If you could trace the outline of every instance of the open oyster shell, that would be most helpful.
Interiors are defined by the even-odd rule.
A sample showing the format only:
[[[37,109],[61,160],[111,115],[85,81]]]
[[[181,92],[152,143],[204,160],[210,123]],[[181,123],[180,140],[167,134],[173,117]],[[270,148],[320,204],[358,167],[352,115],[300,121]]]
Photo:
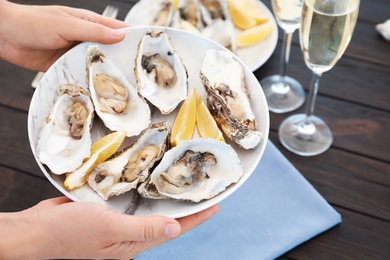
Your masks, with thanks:
[[[181,21],[185,21],[187,22],[195,28],[199,30],[199,31],[202,30],[203,26],[201,14],[199,1],[197,0],[178,0],[178,9],[174,15],[172,22],[172,26],[174,27],[181,28]]]
[[[148,31],[142,38],[138,46],[134,69],[137,82],[138,92],[160,110],[162,114],[168,114],[174,110],[180,102],[186,98],[188,93],[188,72],[181,58],[176,52],[170,41],[169,37],[164,31]]]
[[[137,10],[133,10],[134,13],[133,20],[136,24],[129,24],[132,26],[136,26],[142,24],[146,25],[161,26],[170,26],[174,12],[174,8],[171,0],[143,0],[138,2],[136,6],[133,6]]]
[[[232,53],[227,51],[213,50],[208,50],[205,57],[200,73],[200,77],[202,81],[207,94],[206,98],[208,109],[219,126],[226,136],[245,149],[254,149],[262,139],[262,133],[258,130],[258,126],[253,112],[251,106],[245,82],[243,69],[240,63],[236,61]]]
[[[100,51],[98,45],[89,45],[87,52],[87,66],[88,82],[92,100],[94,104],[96,113],[107,127],[114,132],[123,129],[127,131],[127,136],[135,136],[150,125],[151,119],[151,114],[149,106],[144,99],[140,97],[135,87],[130,84],[126,77],[120,69]]]
[[[200,10],[202,19],[204,26],[201,31],[202,35],[215,41],[234,52],[238,49],[237,48],[234,26],[228,10],[228,5],[227,1],[221,0],[199,0],[200,4]]]
[[[143,131],[139,139],[133,144],[116,153],[110,158],[104,162],[96,166],[92,171],[88,179],[89,184],[103,199],[107,200],[109,197],[122,194],[134,188],[136,188],[139,183],[144,181],[149,176],[149,170],[153,167],[156,162],[160,160],[164,153],[169,147],[169,140],[171,127],[169,123],[165,122],[160,122],[154,124],[147,129]]]
[[[62,84],[58,88],[59,95],[44,125],[39,138],[37,148],[37,156],[42,163],[47,165],[52,172],[59,175],[76,170],[82,164],[83,160],[90,155],[91,137],[90,130],[92,126],[94,111],[93,105],[88,93],[83,88],[73,84]]]
[[[200,138],[180,142],[177,146],[166,152],[162,160],[159,164],[153,171],[148,179],[138,187],[138,193],[145,198],[158,199],[170,199],[197,202],[206,199],[210,199],[226,189],[230,185],[237,182],[241,177],[243,173],[242,166],[237,154],[231,146],[223,142],[214,139]]]

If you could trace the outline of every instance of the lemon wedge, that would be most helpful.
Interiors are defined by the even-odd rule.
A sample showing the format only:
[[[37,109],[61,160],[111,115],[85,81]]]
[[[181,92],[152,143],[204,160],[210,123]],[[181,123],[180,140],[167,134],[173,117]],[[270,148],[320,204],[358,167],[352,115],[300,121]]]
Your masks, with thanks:
[[[194,86],[191,92],[181,106],[173,125],[171,135],[171,145],[176,146],[180,141],[185,140],[191,140],[195,129],[196,119],[196,91]]]
[[[249,16],[248,14],[243,11],[243,9],[238,6],[234,0],[228,0],[229,8],[229,12],[231,16],[234,26],[242,30],[244,30],[256,26],[256,20]]]
[[[178,10],[178,8],[179,0],[172,0],[172,4],[174,8],[174,10]]]
[[[88,176],[96,165],[104,161],[114,154],[123,142],[126,136],[126,130],[119,130],[121,131],[114,132],[105,136],[96,142],[91,146],[91,156],[75,171],[71,173],[67,173],[66,178],[64,182],[64,186],[69,190],[79,188],[85,184],[87,180]]]
[[[200,34],[200,31],[193,25],[189,22],[185,20],[183,20],[179,23],[181,23],[181,27],[182,29],[196,34]]]
[[[257,43],[261,41],[270,35],[273,29],[272,23],[268,22],[259,25],[255,27],[245,30],[237,34],[236,38],[238,47],[246,47]]]
[[[237,6],[241,6],[240,7],[244,14],[248,15],[250,17],[255,20],[257,25],[258,25],[267,21],[268,19],[268,17],[266,16],[261,8],[257,2],[259,1],[255,0],[237,0]]]
[[[207,108],[200,95],[197,95],[197,128],[199,133],[201,137],[210,138],[216,139],[220,141],[225,141],[223,136],[211,114]]]

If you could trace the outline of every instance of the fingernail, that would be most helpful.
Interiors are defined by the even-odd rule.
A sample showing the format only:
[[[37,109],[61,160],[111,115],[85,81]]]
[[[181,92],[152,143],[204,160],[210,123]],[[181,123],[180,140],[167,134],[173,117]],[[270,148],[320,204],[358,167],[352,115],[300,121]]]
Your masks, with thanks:
[[[178,236],[179,236],[180,230],[180,228],[178,224],[172,223],[171,224],[167,224],[165,228],[165,236],[170,238],[174,238]]]
[[[117,37],[115,38],[124,37],[125,34],[123,30],[117,29],[112,29],[111,32],[112,36]]]

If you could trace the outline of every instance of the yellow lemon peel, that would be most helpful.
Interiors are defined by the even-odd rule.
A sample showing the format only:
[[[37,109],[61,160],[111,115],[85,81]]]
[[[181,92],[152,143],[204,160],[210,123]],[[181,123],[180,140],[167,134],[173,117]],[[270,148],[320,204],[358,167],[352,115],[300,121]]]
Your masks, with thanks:
[[[257,43],[263,40],[268,37],[271,33],[273,29],[272,23],[268,22],[243,31],[237,34],[236,38],[238,47],[246,47]]]
[[[126,130],[121,130],[107,135],[100,139],[91,146],[91,156],[83,162],[83,164],[75,171],[71,173],[66,173],[66,178],[64,182],[64,186],[69,190],[71,190],[82,187],[86,182],[89,175],[93,169],[97,164],[101,163],[107,159],[113,154],[114,154],[123,142],[126,136]]]
[[[191,140],[193,136],[194,131],[196,122],[196,90],[194,87],[191,92],[181,106],[179,111],[172,127],[171,138],[171,145],[176,146],[180,141],[185,140]]]
[[[200,95],[198,93],[197,98],[197,128],[199,133],[201,137],[210,138],[216,139],[220,141],[225,141],[223,136],[215,121],[204,102],[203,101]]]

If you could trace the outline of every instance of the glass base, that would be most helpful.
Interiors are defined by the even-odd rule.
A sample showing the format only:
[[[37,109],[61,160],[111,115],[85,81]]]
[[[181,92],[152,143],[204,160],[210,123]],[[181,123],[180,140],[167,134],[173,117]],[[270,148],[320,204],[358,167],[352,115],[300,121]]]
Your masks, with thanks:
[[[330,129],[323,120],[315,116],[309,117],[309,121],[305,122],[306,118],[306,114],[296,114],[298,115],[293,115],[285,119],[282,123],[279,128],[279,138],[284,147],[296,154],[304,156],[312,156],[320,154],[326,151],[331,145],[333,141],[333,136]]]
[[[305,94],[303,88],[299,82],[292,78],[287,76],[284,77],[277,75],[267,77],[260,81],[260,84],[264,92],[268,105],[270,111],[276,113],[283,113],[292,111],[300,107],[304,102],[305,98]]]

